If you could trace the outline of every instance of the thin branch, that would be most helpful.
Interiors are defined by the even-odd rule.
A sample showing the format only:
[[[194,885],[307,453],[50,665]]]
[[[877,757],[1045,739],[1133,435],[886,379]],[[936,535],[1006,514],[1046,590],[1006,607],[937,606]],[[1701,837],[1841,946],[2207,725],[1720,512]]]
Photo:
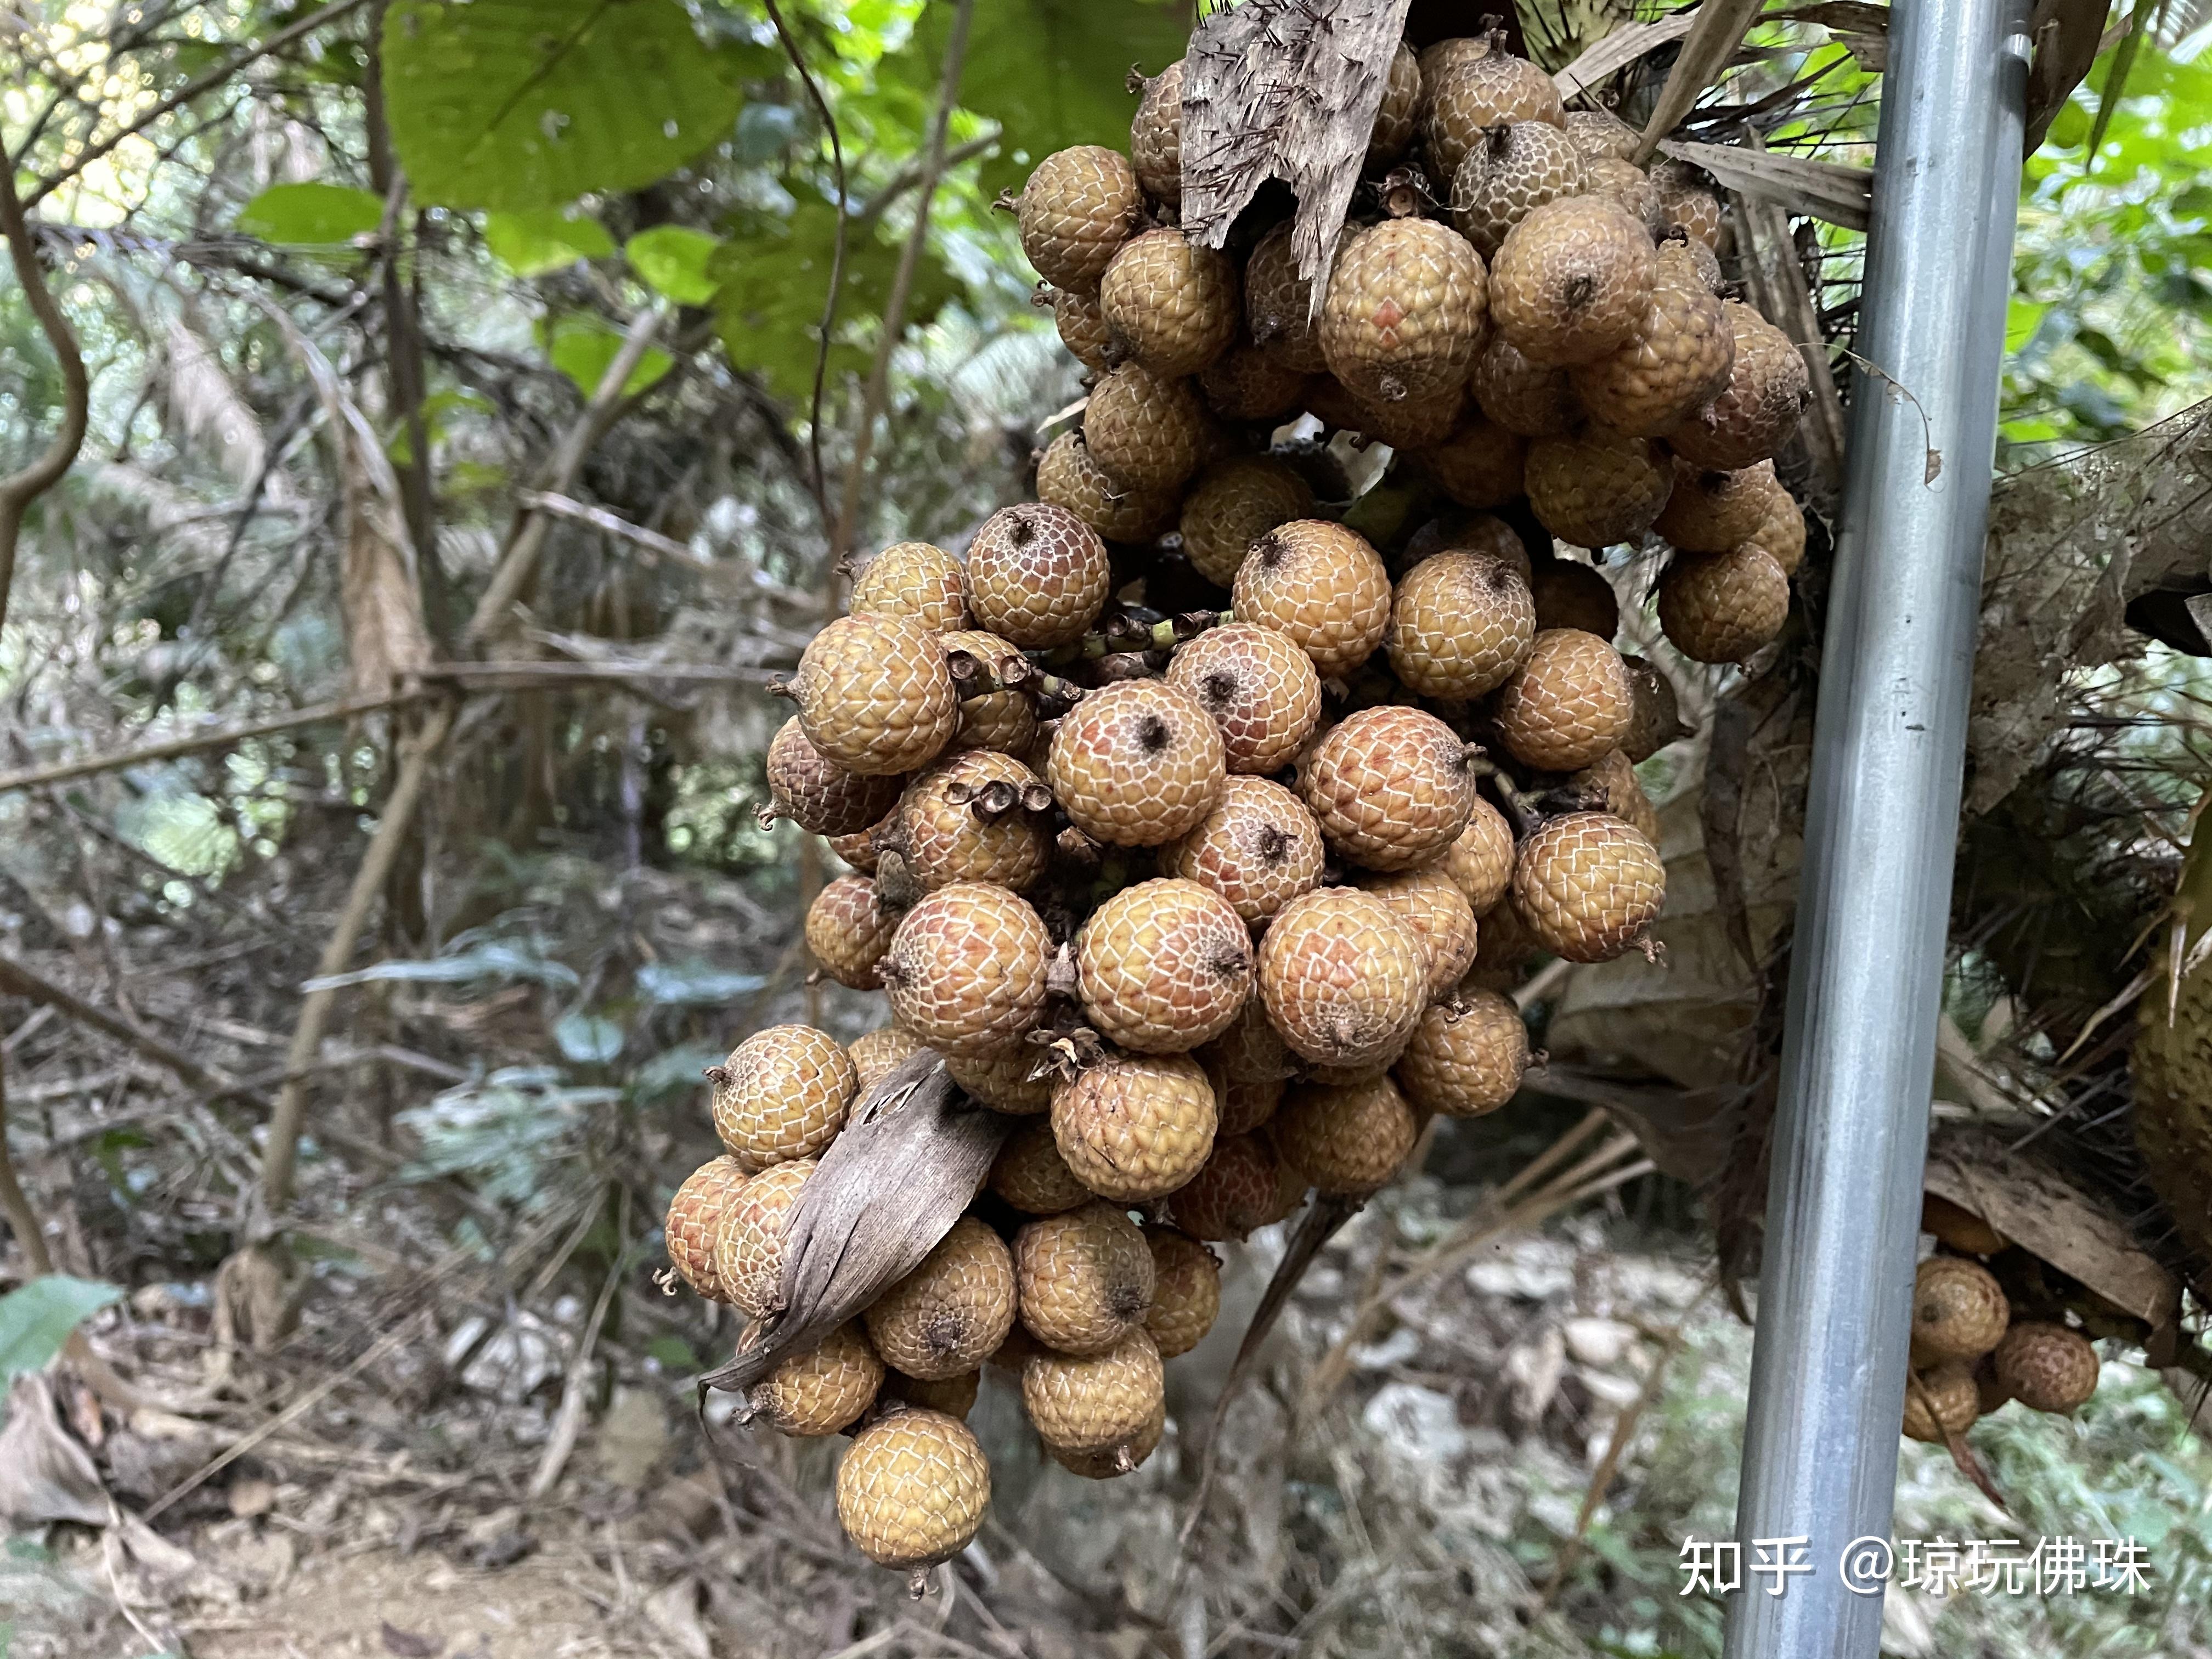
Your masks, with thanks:
[[[914,277],[927,242],[934,195],[946,167],[946,139],[952,111],[957,102],[975,0],[959,0],[948,39],[937,106],[933,115],[914,223],[904,246],[884,312],[881,330],[846,473],[842,499],[831,534],[829,556],[832,594],[840,580],[835,568],[851,550],[863,483],[872,446],[875,424],[886,403],[891,358],[903,328],[905,311]]]
[[[0,994],[15,996],[53,1008],[66,1018],[121,1042],[174,1074],[191,1088],[210,1097],[237,1092],[236,1080],[210,1067],[120,1014],[91,1002],[14,961],[0,956]]]
[[[330,721],[348,721],[428,695],[417,688],[378,697],[361,698],[322,703],[257,721],[222,727],[117,751],[0,774],[0,793],[45,786],[229,745],[249,739]]]
[[[0,1212],[15,1235],[31,1276],[40,1277],[53,1272],[53,1262],[44,1237],[42,1227],[16,1176],[9,1151],[4,1145],[6,1080],[4,1050],[0,1050]]]
[[[23,203],[16,197],[13,161],[0,148],[0,230],[4,230],[14,268],[26,299],[55,354],[64,382],[64,399],[60,425],[45,453],[21,470],[0,481],[0,625],[4,625],[22,521],[31,505],[60,480],[76,460],[86,433],[88,412],[88,375],[73,332],[50,290],[37,257]]]
[[[367,0],[334,0],[332,3],[249,47],[244,48],[185,83],[129,125],[84,150],[58,173],[41,181],[26,199],[25,206],[33,206],[133,136],[236,75],[243,68],[359,9]]]
[[[865,228],[873,226],[896,201],[923,182],[927,169],[925,157],[910,158],[869,200],[854,218],[855,226]],[[989,131],[949,149],[945,155],[941,171],[947,173],[996,147],[1003,137],[1003,130],[994,125]]]

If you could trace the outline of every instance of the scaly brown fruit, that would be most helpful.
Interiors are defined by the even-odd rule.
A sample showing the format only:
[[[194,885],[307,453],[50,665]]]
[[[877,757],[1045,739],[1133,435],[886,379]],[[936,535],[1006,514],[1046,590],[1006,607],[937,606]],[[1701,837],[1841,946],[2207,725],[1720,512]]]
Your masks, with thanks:
[[[1035,1050],[1024,1048],[1000,1058],[983,1060],[946,1060],[946,1072],[954,1083],[977,1102],[993,1110],[1012,1115],[1036,1115],[1049,1111],[1052,1082],[1048,1060]],[[1046,1068],[1042,1076],[1033,1075],[1041,1066]]]
[[[1046,648],[1073,643],[1090,629],[1103,605],[1112,586],[1110,558],[1099,535],[1072,511],[1041,502],[1018,505],[995,512],[977,532],[969,551],[965,574],[969,605],[978,626],[1023,648]]]
[[[1396,1175],[1419,1136],[1419,1120],[1395,1082],[1387,1075],[1354,1085],[1336,1086],[1310,1083],[1292,1086],[1269,1128],[1279,1156],[1302,1173],[1313,1188],[1326,1196],[1361,1196],[1378,1189]]]
[[[868,1335],[882,1359],[906,1375],[924,1380],[941,1380],[975,1370],[1000,1346],[1015,1321],[1016,1295],[1012,1256],[1006,1245],[991,1228],[972,1217],[963,1215],[913,1270],[882,1293],[863,1313]]]
[[[1220,796],[1226,773],[1222,738],[1209,715],[1188,693],[1163,681],[1128,680],[1109,684],[1087,697],[1058,723],[1045,774],[1053,794],[1075,826],[1097,840],[1120,846],[1154,846],[1178,838],[1201,822]]]
[[[872,879],[845,876],[825,884],[807,909],[804,929],[807,947],[821,969],[839,983],[860,991],[881,988],[877,967],[896,929],[897,919],[880,904]]]
[[[1106,1040],[1140,1054],[1181,1054],[1222,1033],[1235,1018],[1252,989],[1253,953],[1245,921],[1224,897],[1195,880],[1169,878],[1136,883],[1109,896],[1083,925],[1074,942],[1079,995],[1091,1025]]]
[[[1132,1330],[1110,1349],[1085,1355],[1047,1352],[1031,1356],[1023,1366],[1024,1404],[1034,1426],[1048,1446],[1071,1454],[1098,1454],[1126,1448],[1133,1450],[1153,1413],[1164,1405],[1164,1380],[1160,1354],[1151,1336],[1140,1328]]]
[[[1506,562],[1485,553],[1457,550],[1437,553],[1414,566],[1399,582],[1385,637],[1389,659],[1402,683],[1422,696],[1456,702],[1483,696],[1504,682],[1524,661],[1533,646],[1537,617],[1529,587]]]
[[[793,1207],[817,1161],[808,1158],[775,1165],[750,1177],[728,1203],[721,1229],[714,1242],[714,1270],[730,1303],[751,1318],[761,1319],[781,1309],[785,1228]]]
[[[1066,1212],[1092,1200],[1095,1195],[1076,1176],[1060,1152],[1049,1121],[1041,1120],[1021,1126],[1007,1139],[994,1162],[987,1182],[990,1189],[1014,1208],[1029,1215],[1047,1216]]]
[[[1320,322],[1320,342],[1330,371],[1355,395],[1381,405],[1442,395],[1464,385],[1487,329],[1487,281],[1482,259],[1462,237],[1435,222],[1410,218],[1386,221],[1357,234],[1341,251],[1332,272]]]
[[[1218,1073],[1233,1082],[1280,1082],[1297,1071],[1298,1064],[1267,1016],[1263,999],[1255,994],[1227,1030],[1196,1054],[1211,1073]]]
[[[958,725],[957,698],[939,635],[902,617],[842,617],[826,624],[807,645],[790,686],[804,733],[823,758],[857,774],[886,777],[910,772],[935,757],[950,742]]]
[[[1993,1352],[1996,1382],[2014,1398],[2034,1411],[2067,1415],[2087,1402],[2095,1392],[2100,1376],[2100,1362],[2094,1347],[2085,1336],[2057,1323],[2023,1322],[2011,1325]]]
[[[1581,192],[1585,187],[1585,167],[1582,154],[1564,128],[1543,119],[1494,125],[1480,135],[1452,177],[1449,194],[1453,223],[1486,260],[1494,258],[1506,234],[1534,210],[1549,201]]]
[[[1141,87],[1141,99],[1131,125],[1130,159],[1137,179],[1147,197],[1168,207],[1179,207],[1182,198],[1182,134],[1184,61],[1177,58],[1156,76],[1140,78],[1132,72],[1133,90]]]
[[[1610,354],[1571,371],[1577,398],[1593,419],[1626,436],[1654,437],[1668,432],[1725,388],[1733,367],[1735,343],[1721,301],[1701,285],[1673,277],[1668,262],[1662,259],[1639,322],[1628,340]]]
[[[923,1571],[964,1550],[979,1530],[990,1503],[989,1462],[971,1431],[957,1418],[926,1409],[908,1407],[886,1413],[861,1431],[846,1451],[836,1477],[836,1508],[841,1526],[860,1551],[878,1565],[911,1572],[913,1593],[921,1594]]]
[[[1663,156],[1654,160],[1648,173],[1659,196],[1664,221],[1670,227],[1680,227],[1688,236],[1717,254],[1723,226],[1721,201],[1709,185],[1709,176],[1689,164]]]
[[[1948,1433],[1965,1433],[1980,1416],[1980,1391],[1970,1364],[1954,1362],[1929,1368],[1920,1375],[1918,1389],[1908,1384],[1903,1415],[1903,1433],[1911,1440],[1943,1444]]]
[[[1425,133],[1434,91],[1447,73],[1462,64],[1473,62],[1489,54],[1492,39],[1486,34],[1445,38],[1421,48],[1417,55],[1417,65],[1421,84],[1421,94],[1415,108],[1418,128]]]
[[[1461,890],[1478,919],[1486,916],[1505,893],[1510,884],[1516,849],[1512,830],[1498,809],[1479,796],[1466,828],[1447,852],[1441,866]]]
[[[1455,502],[1468,507],[1491,508],[1506,505],[1523,494],[1526,441],[1478,410],[1462,416],[1458,425],[1441,442],[1411,451],[1412,456]]]
[[[1294,639],[1278,629],[1250,623],[1231,623],[1208,630],[1176,647],[1167,671],[1167,682],[1184,690],[1212,718],[1222,734],[1225,765],[1231,775],[1268,775],[1282,769],[1301,749],[1318,723],[1322,704],[1319,673]]]
[[[1213,1146],[1218,1114],[1202,1066],[1185,1054],[1118,1055],[1086,1068],[1054,1090],[1052,1120],[1056,1145],[1073,1174],[1099,1196],[1123,1204],[1148,1203],[1184,1185],[1202,1167]]]
[[[896,1066],[926,1047],[918,1037],[894,1024],[862,1034],[848,1044],[848,1053],[854,1066],[859,1080],[856,1101],[863,1097]]]
[[[831,854],[859,873],[873,876],[877,872],[879,855],[872,840],[878,830],[888,828],[889,813],[864,830],[841,835],[825,836],[825,842]],[[877,781],[895,795],[902,781],[887,778]]]
[[[2010,1323],[2009,1306],[2002,1285],[1986,1268],[1965,1258],[1939,1255],[1922,1260],[1916,1271],[1912,1310],[1911,1348],[1916,1365],[1951,1360],[1973,1361],[1997,1347]]]
[[[1389,906],[1372,896],[1352,889],[1323,888],[1294,901],[1276,916],[1261,941],[1259,981],[1269,1018],[1291,1048],[1316,1065],[1348,1066],[1388,1065],[1401,1050],[1426,1004],[1427,959],[1419,940]]]
[[[1638,538],[1664,508],[1674,483],[1668,459],[1655,440],[1628,437],[1591,426],[1576,435],[1535,440],[1530,443],[1525,472],[1530,508],[1545,528],[1562,541],[1592,550]]]
[[[930,632],[943,633],[968,628],[969,618],[960,560],[944,550],[922,542],[902,542],[885,547],[862,566],[854,580],[848,610],[854,615],[886,615],[907,617]]]
[[[1603,810],[1625,821],[1656,847],[1659,844],[1661,830],[1656,811],[1644,788],[1626,751],[1616,749],[1592,765],[1573,775],[1570,785],[1596,795]]]
[[[818,1437],[837,1433],[856,1421],[874,1400],[884,1379],[884,1366],[855,1321],[834,1329],[816,1348],[786,1358],[748,1391],[748,1406],[781,1433],[796,1437]]]
[[[1237,456],[1213,464],[1198,478],[1182,503],[1180,522],[1184,550],[1194,568],[1206,580],[1225,588],[1231,585],[1253,543],[1283,524],[1310,515],[1316,500],[1311,488],[1296,470],[1273,456]]]
[[[1332,425],[1358,433],[1364,442],[1386,444],[1395,450],[1425,452],[1446,441],[1461,423],[1470,404],[1464,383],[1445,392],[1383,404],[1355,395],[1328,377],[1315,377],[1308,385],[1309,410]],[[1342,393],[1340,406],[1323,413],[1323,396],[1331,386]]]
[[[1310,285],[1299,273],[1291,240],[1292,224],[1286,220],[1268,233],[1255,246],[1246,264],[1244,303],[1248,328],[1255,343],[1285,368],[1304,374],[1319,374],[1328,368],[1310,313]]]
[[[1668,230],[1660,195],[1643,170],[1624,159],[1584,156],[1584,193],[1613,199],[1657,242]]]
[[[1041,919],[1024,901],[1005,889],[980,883],[959,883],[927,896],[908,911],[879,966],[896,1021],[944,1055],[986,1060],[1018,1051],[1043,1012],[1053,942]]]
[[[1150,492],[1179,490],[1206,459],[1216,433],[1201,398],[1188,380],[1157,376],[1136,363],[1125,363],[1102,377],[1093,389],[1085,411],[1083,430],[1091,459],[1126,490]]]
[[[1040,276],[1054,286],[1078,295],[1095,295],[1113,254],[1144,221],[1145,207],[1141,186],[1129,161],[1110,149],[1081,144],[1050,155],[1030,173],[1018,202],[1018,222],[1023,251]]]
[[[1550,819],[1522,841],[1515,867],[1511,897],[1517,918],[1547,951],[1571,963],[1609,961],[1631,947],[1657,918],[1665,900],[1665,868],[1654,845],[1633,828],[1609,813],[1583,811]]]
[[[1463,989],[1458,1006],[1438,1002],[1427,1009],[1393,1073],[1408,1102],[1417,1109],[1455,1117],[1475,1117],[1502,1108],[1518,1091],[1531,1059],[1527,1030],[1516,1008],[1506,997],[1487,989]]]
[[[1358,886],[1382,900],[1411,928],[1422,945],[1429,966],[1427,996],[1431,1000],[1446,995],[1471,966],[1477,944],[1477,922],[1469,902],[1440,863],[1423,869],[1361,876]]]
[[[1223,419],[1242,422],[1285,420],[1302,407],[1310,376],[1291,368],[1263,348],[1239,340],[1200,371],[1197,380],[1206,406]]]
[[[1643,321],[1656,273],[1656,253],[1649,234],[1615,202],[1605,197],[1581,196],[1553,200],[1534,210],[1511,229],[1493,263],[1492,322],[1532,363],[1568,367],[1594,362],[1626,345]]]
[[[1156,1292],[1152,1258],[1139,1229],[1121,1209],[1097,1199],[1068,1212],[1033,1220],[1018,1231],[1013,1242],[1021,1323],[1036,1340],[1063,1354],[1091,1354],[1109,1350],[1139,1327]]]
[[[1039,726],[1035,700],[1018,686],[963,697],[959,706],[959,724],[946,754],[975,750],[993,750],[1012,757],[1026,753],[1037,739]],[[1024,654],[1017,647],[997,635],[977,630],[942,635],[947,653],[963,653],[996,674]],[[1024,658],[1017,672],[1024,672],[1028,665]]]
[[[1091,453],[1080,428],[1059,434],[1039,457],[1035,489],[1040,501],[1073,514],[1107,541],[1130,544],[1149,543],[1175,523],[1181,501],[1176,489],[1139,490],[1126,487],[1099,465]]]
[[[1081,1478],[1095,1480],[1115,1479],[1129,1474],[1143,1465],[1157,1449],[1164,1435],[1166,1414],[1164,1399],[1133,1437],[1124,1443],[1097,1451],[1080,1452],[1045,1443],[1044,1449],[1058,1464]]]
[[[1468,995],[1480,989],[1507,993],[1518,987],[1539,947],[1510,902],[1499,902],[1481,918],[1476,959],[1461,988]]]
[[[991,749],[962,750],[920,774],[908,787],[884,844],[902,855],[909,875],[925,893],[962,882],[990,883],[1020,892],[1033,885],[1047,867],[1050,848],[1046,818],[1022,803],[1024,795],[1042,788],[1042,780],[1020,762]],[[994,790],[1012,801],[1006,811],[994,811]]]
[[[714,1126],[726,1150],[750,1171],[815,1154],[835,1138],[858,1091],[858,1076],[843,1047],[827,1033],[795,1023],[769,1028],[742,1042],[720,1065],[708,1068]]]
[[[964,1420],[972,1410],[980,1392],[981,1369],[945,1379],[926,1380],[908,1377],[892,1370],[886,1373],[882,1388],[884,1402],[896,1401]]]
[[[1728,384],[1710,400],[1694,410],[1664,435],[1675,454],[1695,465],[1719,470],[1741,469],[1773,456],[1794,433],[1811,396],[1809,371],[1799,348],[1749,306],[1733,301],[1723,302],[1735,347]]]
[[[1153,1304],[1144,1324],[1164,1359],[1174,1358],[1194,1348],[1206,1336],[1218,1316],[1220,1303],[1220,1263],[1211,1250],[1190,1237],[1169,1226],[1147,1226],[1144,1231],[1155,1261],[1156,1291]]]
[[[1231,775],[1213,811],[1190,834],[1161,848],[1158,866],[1164,874],[1193,882],[1220,896],[1243,924],[1263,924],[1294,899],[1318,886],[1323,872],[1326,850],[1313,817],[1289,790],[1264,778]]]
[[[1595,635],[1572,629],[1540,631],[1526,662],[1496,695],[1492,716],[1499,738],[1514,759],[1542,771],[1574,771],[1594,763],[1609,750],[1621,746],[1634,715],[1634,689],[1624,662],[1609,644]]]
[[[692,1290],[710,1300],[726,1303],[731,1297],[720,1279],[714,1246],[738,1194],[749,1178],[742,1164],[725,1154],[699,1167],[679,1186],[669,1206],[664,1229],[666,1252],[672,1267]]]
[[[1409,148],[1418,130],[1417,118],[1421,100],[1422,78],[1419,58],[1401,40],[1395,49],[1365,158],[1368,169],[1395,161]]]
[[[1437,860],[1466,826],[1477,787],[1471,748],[1437,716],[1403,706],[1383,705],[1355,712],[1325,733],[1299,775],[1300,793],[1328,845],[1343,858],[1371,871],[1405,870]]]
[[[1170,1216],[1177,1227],[1196,1239],[1216,1241],[1240,1240],[1270,1220],[1279,1183],[1279,1161],[1266,1136],[1249,1132],[1238,1136],[1219,1138],[1210,1158],[1198,1173],[1168,1200]]]
[[[1639,763],[1687,733],[1680,720],[1678,699],[1671,684],[1658,668],[1640,656],[1623,659],[1630,673],[1634,709],[1627,732],[1622,738],[1620,746],[1632,763]]]
[[[1582,155],[1589,159],[1607,158],[1630,163],[1640,143],[1640,134],[1609,109],[1571,110],[1564,114],[1564,131]]]
[[[1585,419],[1566,367],[1534,363],[1501,332],[1496,330],[1479,356],[1470,379],[1471,390],[1484,414],[1501,428],[1525,437],[1556,436],[1571,431]]]
[[[1753,538],[1765,519],[1772,489],[1778,488],[1771,461],[1734,471],[1717,471],[1695,466],[1676,457],[1674,461],[1674,485],[1666,505],[1651,528],[1680,550],[1695,554],[1722,554]]]
[[[1389,618],[1391,594],[1388,572],[1371,545],[1355,532],[1327,520],[1298,520],[1282,525],[1258,539],[1237,572],[1231,595],[1237,619],[1274,628],[1287,635],[1304,651],[1323,678],[1342,678],[1360,665],[1381,643]]]
[[[1789,580],[1778,562],[1760,546],[1747,542],[1728,552],[1709,556],[1677,555],[1659,584],[1656,609],[1662,629],[1676,648],[1692,660],[1710,663],[1741,662],[1778,636],[1787,620],[1790,601]]]
[[[1217,1146],[1222,1140],[1250,1133],[1270,1120],[1279,1104],[1285,1079],[1244,1080],[1231,1078],[1218,1063],[1207,1063],[1207,1077],[1214,1092],[1218,1111]]]
[[[1803,513],[1785,486],[1772,480],[1765,493],[1765,507],[1759,525],[1746,539],[1762,548],[1776,560],[1786,576],[1794,576],[1802,563],[1808,532]]]
[[[1110,337],[1097,298],[1041,284],[1035,302],[1052,310],[1056,331],[1063,343],[1085,368],[1101,374],[1112,366],[1109,355]]]
[[[1534,566],[1530,586],[1537,630],[1565,628],[1578,629],[1610,641],[1620,630],[1619,600],[1609,580],[1597,568],[1571,558],[1556,557]]]
[[[796,715],[780,726],[765,753],[765,773],[774,813],[812,833],[837,837],[865,830],[879,820],[896,798],[901,783],[896,777],[868,775],[850,770],[823,756],[808,738]]]
[[[1421,526],[1408,540],[1401,559],[1401,566],[1407,570],[1442,551],[1483,552],[1506,563],[1526,586],[1534,568],[1528,546],[1512,527],[1492,513],[1455,509]]]
[[[1566,112],[1553,80],[1531,62],[1494,48],[1480,56],[1442,69],[1432,85],[1425,85],[1427,109],[1425,132],[1431,173],[1440,181],[1455,179],[1467,155],[1479,144],[1487,129],[1503,124],[1536,121],[1563,128]]]
[[[1194,374],[1219,357],[1235,337],[1240,319],[1240,275],[1226,253],[1191,243],[1179,229],[1164,228],[1141,233],[1123,244],[1102,276],[1100,303],[1116,347],[1130,359],[1158,375],[1173,377]]]

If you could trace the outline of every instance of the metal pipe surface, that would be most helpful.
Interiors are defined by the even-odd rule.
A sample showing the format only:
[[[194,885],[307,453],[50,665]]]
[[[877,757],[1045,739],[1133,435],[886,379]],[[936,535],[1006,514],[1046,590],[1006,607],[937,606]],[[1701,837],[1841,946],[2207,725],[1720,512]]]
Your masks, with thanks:
[[[1743,1585],[1730,1604],[1725,1659],[1877,1659],[1883,1601],[1870,1559],[1849,1559],[1853,1540],[1888,1540],[1905,1376],[1910,1298],[1962,782],[1964,752],[2020,174],[2028,41],[2021,0],[1900,0],[1894,5],[1874,185],[1856,381],[1808,801],[1806,847],[1789,994],[1737,1527]]]

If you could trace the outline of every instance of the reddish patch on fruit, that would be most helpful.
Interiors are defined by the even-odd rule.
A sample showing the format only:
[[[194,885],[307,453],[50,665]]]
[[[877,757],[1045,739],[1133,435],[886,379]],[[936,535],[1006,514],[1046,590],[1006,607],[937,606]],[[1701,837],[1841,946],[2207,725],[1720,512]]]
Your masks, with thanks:
[[[1376,327],[1385,331],[1394,330],[1405,319],[1406,313],[1394,299],[1385,299],[1372,314],[1372,320]]]

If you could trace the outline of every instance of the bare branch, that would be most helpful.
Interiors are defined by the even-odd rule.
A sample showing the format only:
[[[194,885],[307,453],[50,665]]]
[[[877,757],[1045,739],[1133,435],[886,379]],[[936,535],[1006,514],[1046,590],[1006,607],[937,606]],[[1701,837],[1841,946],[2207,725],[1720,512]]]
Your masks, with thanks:
[[[64,381],[64,399],[61,424],[45,453],[19,471],[0,481],[0,624],[4,624],[21,524],[32,503],[57,483],[74,463],[85,436],[88,410],[88,376],[76,338],[45,280],[22,204],[15,189],[14,164],[0,149],[0,230],[4,230],[13,265],[27,301],[55,353]]]

